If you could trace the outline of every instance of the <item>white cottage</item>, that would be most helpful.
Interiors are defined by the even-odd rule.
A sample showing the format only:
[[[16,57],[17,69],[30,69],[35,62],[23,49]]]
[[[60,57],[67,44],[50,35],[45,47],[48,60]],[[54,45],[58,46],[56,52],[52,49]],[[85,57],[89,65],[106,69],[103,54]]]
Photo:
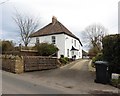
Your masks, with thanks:
[[[30,35],[30,36],[32,40],[31,39],[31,43],[43,43],[41,42],[51,43],[55,45],[59,48],[58,54],[58,58],[60,58],[62,54],[63,56],[64,54],[64,57],[72,58],[75,57],[77,59],[82,58],[82,44],[78,37],[77,37],[72,33],[62,24],[58,21],[56,17],[53,16],[52,21],[52,23],[50,23],[36,32]]]

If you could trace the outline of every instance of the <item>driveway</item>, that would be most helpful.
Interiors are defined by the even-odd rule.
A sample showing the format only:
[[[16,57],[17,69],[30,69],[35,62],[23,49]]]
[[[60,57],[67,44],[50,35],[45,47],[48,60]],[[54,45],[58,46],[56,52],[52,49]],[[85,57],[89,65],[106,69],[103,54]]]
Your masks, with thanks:
[[[102,93],[100,92],[109,92],[118,93],[118,89],[113,87],[109,85],[105,85],[96,83],[94,83],[95,76],[95,72],[90,72],[88,69],[88,65],[90,62],[90,60],[85,60],[81,59],[83,60],[78,60],[66,65],[61,67],[57,69],[49,70],[40,71],[32,72],[28,72],[20,75],[25,77],[27,78],[31,78],[31,80],[35,81],[33,82],[38,82],[46,85],[52,87],[57,88],[61,90],[63,90],[72,94],[81,94],[92,93],[96,92],[100,94]]]

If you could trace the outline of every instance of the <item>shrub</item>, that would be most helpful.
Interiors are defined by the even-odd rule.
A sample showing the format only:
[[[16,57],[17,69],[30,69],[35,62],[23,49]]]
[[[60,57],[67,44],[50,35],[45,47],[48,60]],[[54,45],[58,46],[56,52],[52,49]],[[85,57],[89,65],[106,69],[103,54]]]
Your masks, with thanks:
[[[97,47],[92,47],[91,50],[90,48],[88,53],[90,58],[92,58],[98,54],[100,52]]]
[[[64,64],[68,63],[70,60],[68,57],[64,57],[64,55],[62,55],[59,60],[60,60],[61,63]]]
[[[103,54],[102,53],[98,53],[95,57],[92,58],[92,67],[95,67],[94,63],[97,61],[102,61],[103,59]]]
[[[110,63],[110,65],[120,66],[120,34],[117,34],[113,35],[109,35],[105,37],[104,36],[102,43],[103,41],[103,55],[104,59]]]
[[[14,49],[14,45],[13,42],[9,41],[2,41],[2,51],[4,52],[8,51],[12,51]]]
[[[60,58],[60,62],[63,64],[65,64],[69,62],[64,58]]]
[[[42,43],[40,44],[35,47],[38,51],[38,54],[41,56],[48,56],[56,54],[59,49],[55,46],[56,45],[46,43]]]
[[[95,57],[92,58],[92,62],[95,63],[95,61],[102,61],[103,59],[103,54],[102,53],[98,53]]]
[[[68,57],[65,57],[66,62],[67,61],[71,61],[70,60]]]
[[[111,84],[116,87],[119,87],[120,83],[120,78],[116,79],[112,79],[111,81]]]

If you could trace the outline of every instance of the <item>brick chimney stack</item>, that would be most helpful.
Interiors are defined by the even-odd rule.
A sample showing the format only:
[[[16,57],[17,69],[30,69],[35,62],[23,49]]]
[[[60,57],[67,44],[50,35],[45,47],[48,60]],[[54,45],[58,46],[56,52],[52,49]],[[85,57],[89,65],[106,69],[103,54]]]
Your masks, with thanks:
[[[57,19],[54,15],[52,18],[52,22],[53,26],[57,21]]]

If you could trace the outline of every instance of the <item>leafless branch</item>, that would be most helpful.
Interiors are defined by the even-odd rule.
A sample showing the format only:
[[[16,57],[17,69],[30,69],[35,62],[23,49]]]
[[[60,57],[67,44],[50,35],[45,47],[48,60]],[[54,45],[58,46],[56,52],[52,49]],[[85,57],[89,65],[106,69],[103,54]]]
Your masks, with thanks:
[[[87,27],[86,28],[83,32],[85,33],[83,33],[84,35],[85,41],[84,39],[85,43],[88,42],[90,43],[88,44],[90,44],[94,47],[95,47],[99,50],[101,50],[102,46],[101,48],[102,42],[103,37],[107,34],[107,29],[103,26],[99,24],[95,24],[91,25]]]
[[[13,19],[17,25],[19,29],[21,38],[22,38],[22,42],[23,41],[25,46],[28,47],[26,46],[30,43],[30,39],[31,40],[29,36],[30,36],[30,34],[34,32],[37,28],[39,25],[39,24],[38,20],[33,19],[32,17],[24,16],[20,14],[17,12],[16,13],[14,18],[13,16]]]

